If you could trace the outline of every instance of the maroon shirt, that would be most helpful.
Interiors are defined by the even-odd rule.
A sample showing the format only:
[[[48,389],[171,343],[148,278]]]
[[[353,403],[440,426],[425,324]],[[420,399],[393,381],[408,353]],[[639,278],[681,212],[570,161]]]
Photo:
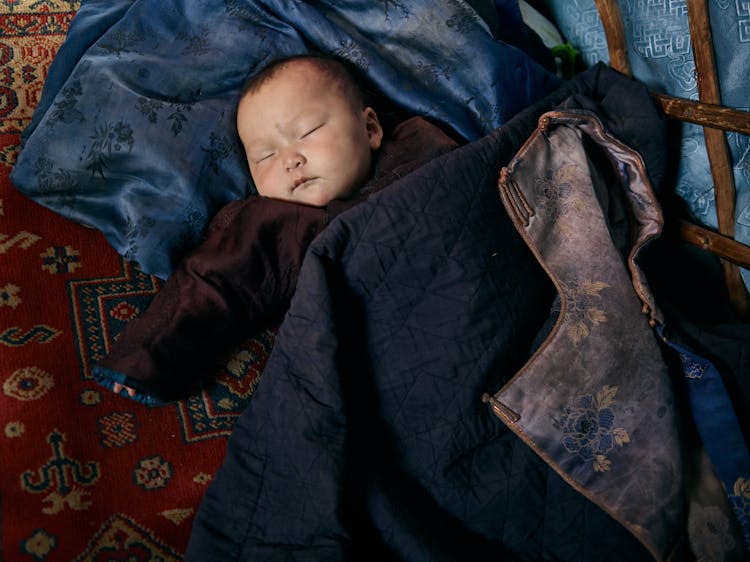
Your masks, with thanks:
[[[134,387],[139,393],[138,400],[154,403],[181,398],[195,391],[203,378],[214,374],[214,359],[254,333],[279,321],[287,309],[295,289],[302,261],[309,245],[335,215],[349,208],[428,161],[455,148],[457,144],[440,129],[421,118],[411,118],[398,125],[377,154],[372,177],[354,199],[332,201],[326,208],[314,207],[256,196],[233,202],[222,208],[210,224],[205,241],[183,260],[142,315],[130,321],[105,358],[95,367],[94,374],[99,382],[110,388],[115,381]]]

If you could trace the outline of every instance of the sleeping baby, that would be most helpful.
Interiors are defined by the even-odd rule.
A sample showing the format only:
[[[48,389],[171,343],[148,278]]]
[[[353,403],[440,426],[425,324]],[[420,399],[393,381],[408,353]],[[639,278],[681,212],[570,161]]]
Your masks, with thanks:
[[[226,205],[211,222],[205,241],[183,260],[143,314],[129,323],[105,358],[94,369],[95,379],[106,387],[145,403],[156,404],[181,398],[197,390],[202,380],[215,371],[215,359],[257,331],[279,321],[288,307],[306,248],[333,216],[363,200],[376,191],[433,158],[456,147],[456,142],[436,126],[417,116],[400,122],[387,136],[375,110],[367,104],[353,73],[340,60],[316,55],[300,55],[276,61],[252,77],[241,95],[237,113],[237,128],[258,195]]]
[[[362,94],[353,78],[340,63],[330,59],[305,57],[284,61],[266,68],[249,82],[238,106],[237,129],[245,150],[251,174],[259,194],[263,196],[323,207],[332,199],[347,199],[362,186],[370,175],[373,151],[380,149],[383,131],[375,111],[364,103]]]

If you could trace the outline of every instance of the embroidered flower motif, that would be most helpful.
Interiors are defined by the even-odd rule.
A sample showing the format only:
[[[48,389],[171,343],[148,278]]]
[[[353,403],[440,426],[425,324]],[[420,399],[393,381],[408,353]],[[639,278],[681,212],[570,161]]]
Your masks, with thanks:
[[[573,282],[569,284],[561,284],[561,290],[567,300],[567,334],[571,341],[576,346],[588,336],[594,326],[607,321],[607,317],[605,311],[597,307],[598,301],[601,297],[600,291],[611,286],[607,283],[588,280],[584,280],[580,282]]]
[[[70,246],[62,247],[50,247],[40,254],[42,261],[42,269],[52,274],[58,274],[71,273],[77,270],[81,265],[79,257],[81,253]]]
[[[750,480],[740,477],[735,481],[732,493],[728,494],[732,507],[742,530],[746,542],[750,545]]]
[[[22,299],[18,295],[20,288],[12,284],[8,284],[0,288],[0,307],[5,306],[16,309],[15,308],[22,303]]]
[[[224,397],[217,402],[217,404],[222,410],[229,411],[234,409],[238,406],[236,402],[230,398]]]
[[[384,14],[386,21],[390,21],[390,11],[393,9],[399,10],[401,18],[408,18],[410,13],[404,2],[401,0],[385,0],[384,5]]]
[[[707,370],[708,368],[707,364],[702,362],[697,361],[686,354],[680,353],[679,356],[682,364],[684,376],[690,379],[700,379]]]
[[[135,484],[140,487],[149,490],[161,488],[165,487],[172,476],[172,466],[158,455],[150,458],[142,459],[134,472],[134,476]]]
[[[1,162],[11,168],[15,165],[18,155],[20,151],[20,145],[16,144],[9,144],[0,149],[0,162]],[[3,203],[0,199],[0,216],[3,216],[4,213],[3,208]]]
[[[612,463],[607,456],[617,447],[622,447],[631,441],[626,429],[615,427],[615,414],[612,407],[618,387],[605,386],[597,393],[578,397],[573,404],[563,408],[561,417],[556,421],[556,425],[563,433],[563,445],[567,451],[576,454],[584,461],[593,463],[593,467],[596,472],[604,472],[610,469]]]
[[[135,414],[128,412],[114,412],[97,420],[97,424],[99,429],[101,445],[106,448],[115,447],[121,448],[137,440],[137,426]]]
[[[209,146],[205,146],[201,145],[201,149],[207,153],[207,165],[215,174],[219,174],[221,162],[230,157],[236,150],[235,142],[226,135],[221,136],[213,132],[209,136]]]
[[[36,367],[29,367],[18,369],[8,378],[3,385],[3,390],[6,395],[22,401],[36,400],[44,396],[55,384],[54,377],[48,373]]]
[[[462,34],[468,33],[477,23],[479,19],[479,17],[474,10],[462,2],[458,2],[454,0],[449,0],[454,12],[449,19],[447,19],[445,23],[448,28],[451,28]]]
[[[5,427],[4,431],[7,438],[13,438],[20,437],[25,431],[25,425],[21,422],[9,422]]]
[[[128,321],[140,313],[138,308],[124,301],[121,301],[115,306],[110,310],[110,315],[117,320],[124,322]]]
[[[731,528],[729,519],[721,509],[715,506],[703,506],[697,505],[692,508],[688,521],[688,536],[691,550],[696,560],[705,561],[724,560],[724,553],[732,550],[736,544],[731,533]]]
[[[543,205],[546,211],[545,215],[548,216],[550,221],[554,221],[560,216],[566,214],[570,211],[575,211],[578,207],[578,202],[574,195],[574,191],[573,186],[578,167],[571,164],[554,169],[547,169],[545,175],[535,178],[535,190],[544,197],[540,201]]]
[[[364,74],[368,74],[369,62],[360,45],[350,39],[346,39],[341,41],[340,39],[339,46],[334,53],[336,57],[350,61],[353,64]],[[388,17],[386,13],[386,19]]]
[[[56,537],[50,535],[45,531],[41,529],[37,529],[32,536],[22,543],[23,551],[27,554],[31,555],[35,560],[44,560],[51,551],[56,547],[57,543]]]
[[[98,404],[102,401],[102,394],[97,390],[89,389],[82,391],[79,398],[81,403],[86,406],[94,406]]]
[[[129,153],[135,144],[132,127],[127,123],[120,121],[116,123],[107,122],[96,128],[95,134],[91,136],[91,141],[89,151],[87,158],[90,163],[86,166],[90,171],[93,178],[97,173],[104,179],[105,177],[104,172],[113,156],[113,154],[122,152],[126,148]]]
[[[194,482],[204,485],[209,483],[211,481],[212,477],[212,476],[204,472],[199,472],[193,479]]]
[[[746,501],[750,500],[750,481],[740,476],[734,485],[734,495],[742,498]]]

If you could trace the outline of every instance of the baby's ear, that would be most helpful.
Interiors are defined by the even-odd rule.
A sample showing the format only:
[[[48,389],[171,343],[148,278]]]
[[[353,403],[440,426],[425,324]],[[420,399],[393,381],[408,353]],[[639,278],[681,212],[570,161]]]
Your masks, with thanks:
[[[371,107],[366,107],[363,112],[366,122],[366,126],[370,143],[371,149],[376,150],[380,148],[383,136],[383,130],[376,113]]]

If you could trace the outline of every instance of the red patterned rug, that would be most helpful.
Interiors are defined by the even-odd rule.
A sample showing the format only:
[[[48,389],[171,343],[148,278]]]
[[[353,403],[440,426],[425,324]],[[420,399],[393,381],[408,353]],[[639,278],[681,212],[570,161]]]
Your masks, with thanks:
[[[189,400],[160,408],[149,408],[101,389],[91,378],[90,370],[128,320],[142,311],[159,288],[159,282],[122,260],[97,232],[72,223],[24,198],[10,184],[8,176],[18,152],[21,132],[30,119],[50,63],[79,4],[69,0],[0,0],[0,385],[0,452],[1,560],[69,561],[74,560],[179,560],[185,548],[198,503],[222,460],[231,426],[253,392],[273,341],[269,331],[245,344],[219,371],[216,387]]]

